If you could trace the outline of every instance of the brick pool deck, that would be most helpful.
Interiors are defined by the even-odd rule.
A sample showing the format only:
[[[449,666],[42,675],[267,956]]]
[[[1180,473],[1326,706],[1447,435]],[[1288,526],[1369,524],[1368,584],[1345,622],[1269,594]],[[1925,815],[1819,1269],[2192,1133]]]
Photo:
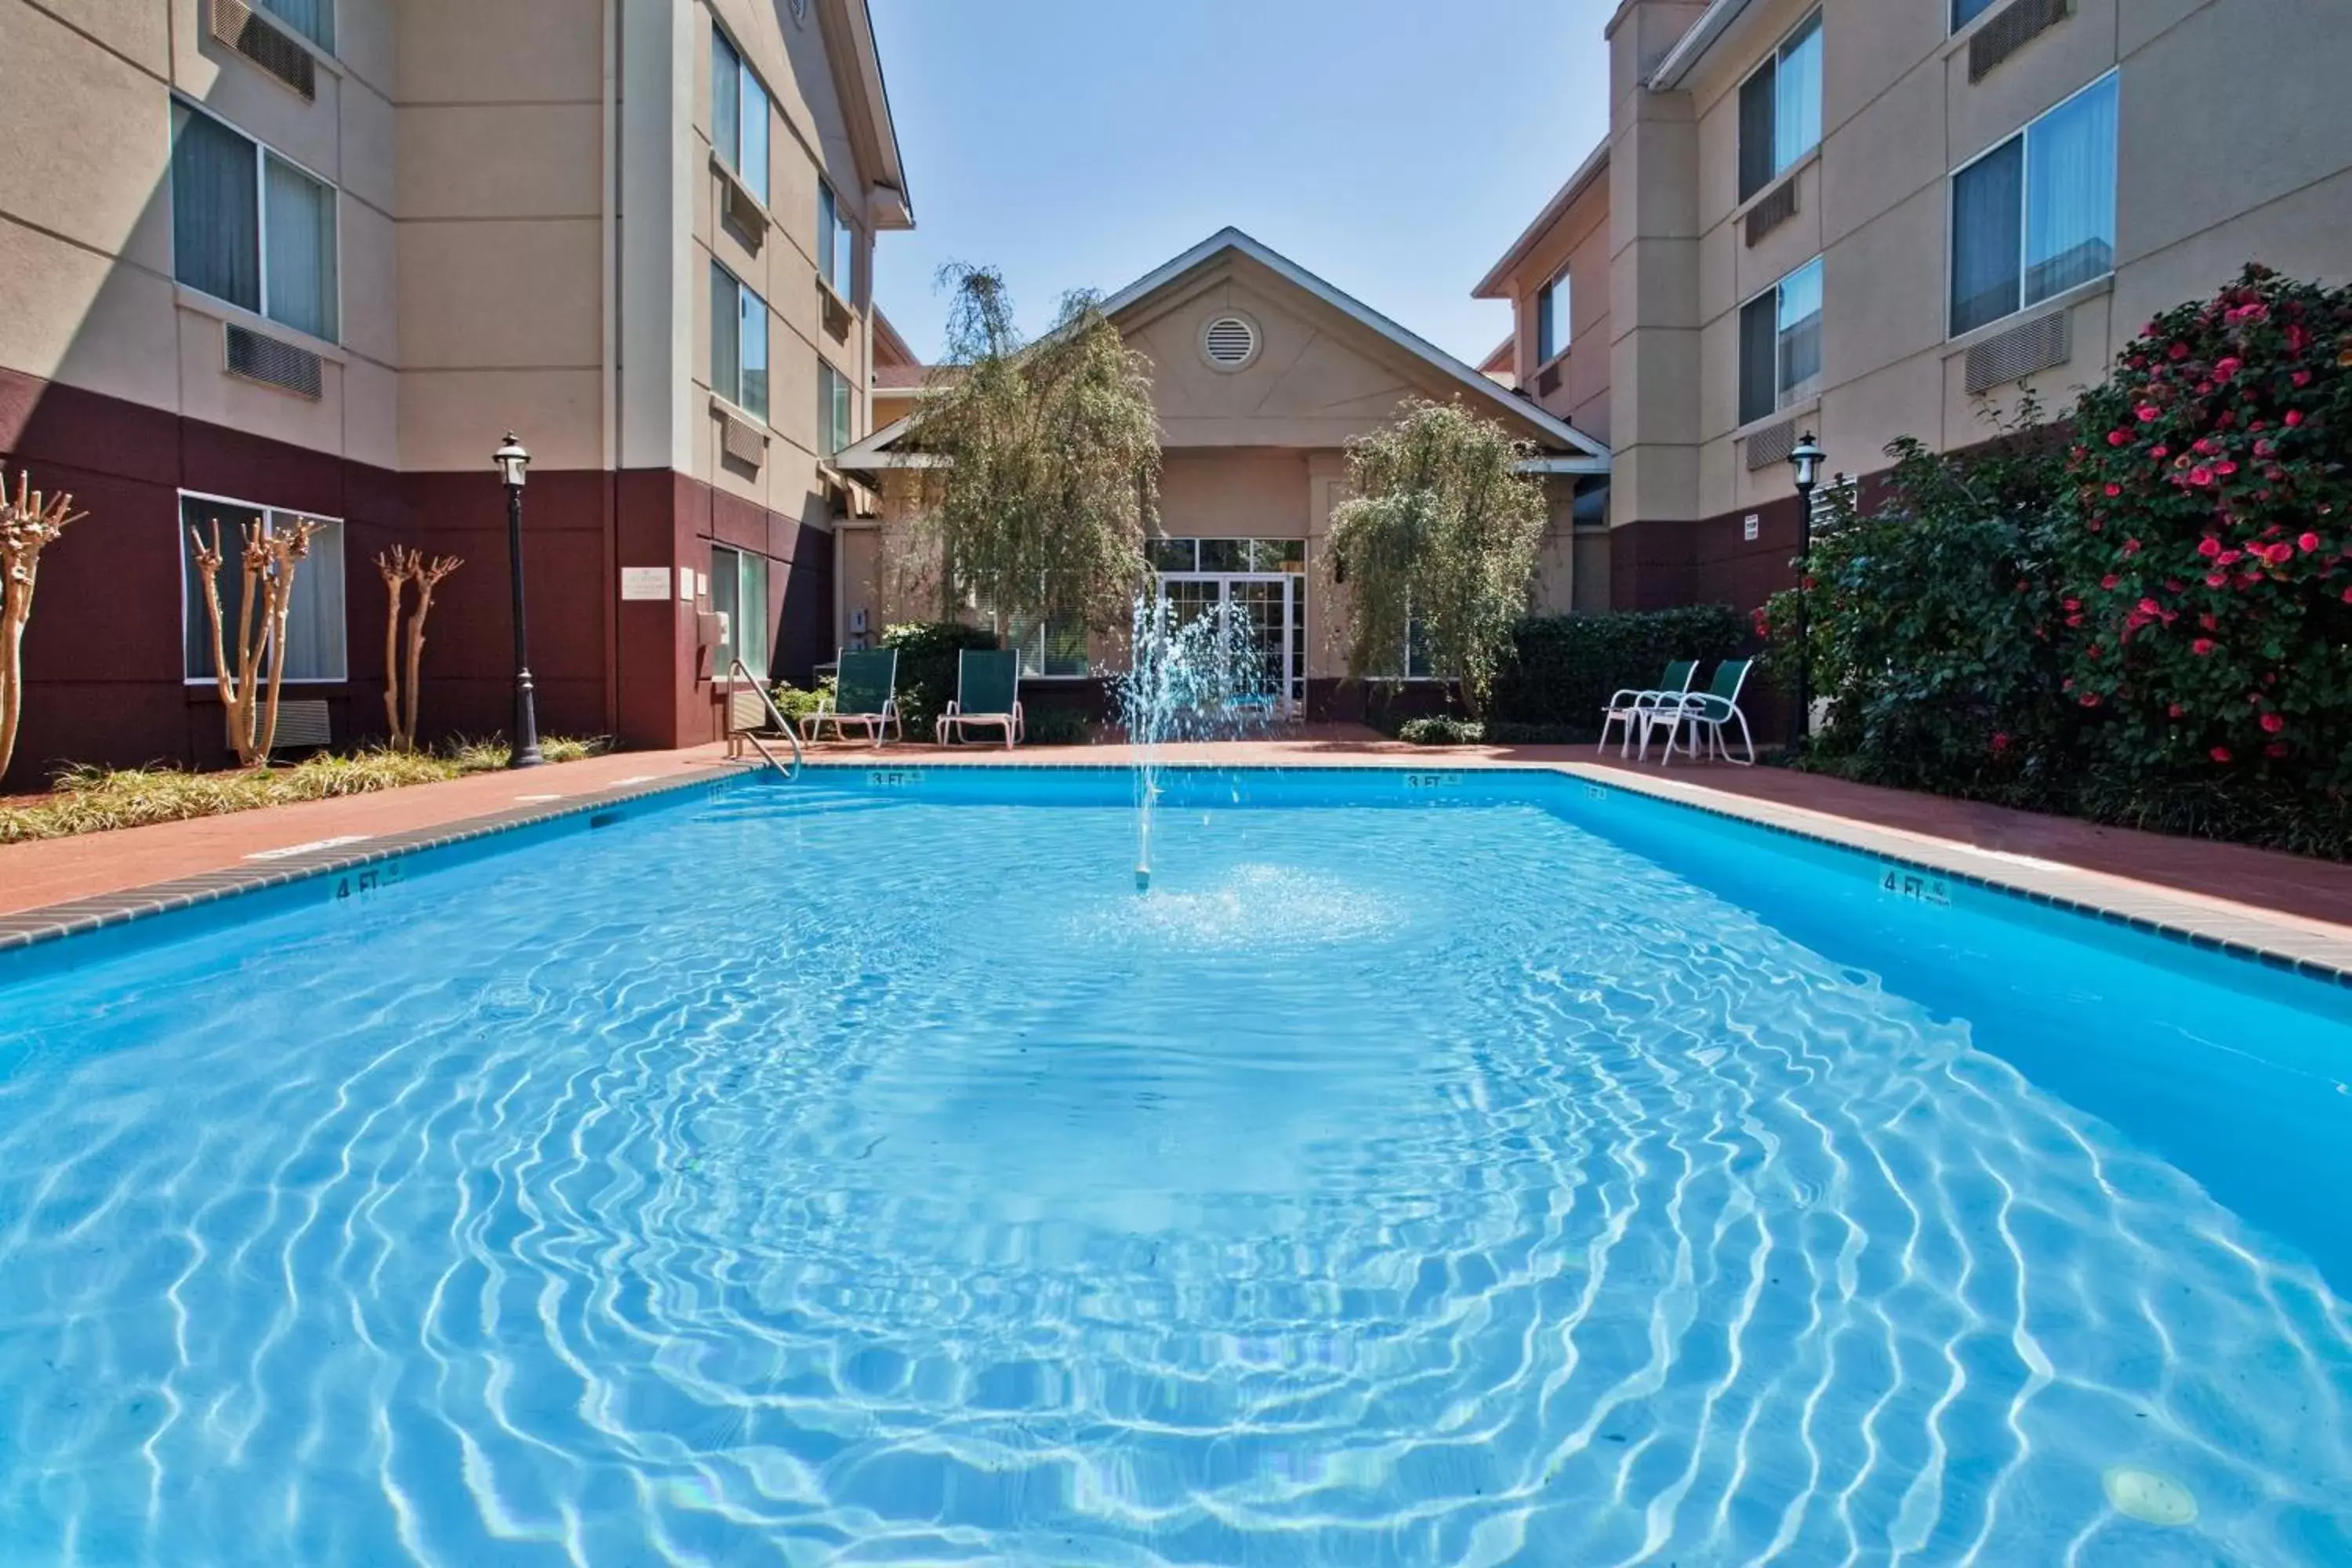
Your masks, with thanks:
[[[1762,768],[1638,765],[1580,746],[1420,750],[1350,727],[1327,727],[1276,739],[1165,747],[1163,762],[1223,766],[1449,768],[1534,767],[1570,773],[2189,939],[2352,983],[2352,868],[2242,847],[2186,840]],[[223,897],[247,885],[316,874],[355,862],[725,775],[738,767],[717,744],[681,752],[621,753],[519,774],[504,773],[368,795],[0,848],[0,945],[21,944],[171,905]],[[812,747],[809,760],[822,765],[1126,766],[1133,749],[1110,745],[1024,748]]]

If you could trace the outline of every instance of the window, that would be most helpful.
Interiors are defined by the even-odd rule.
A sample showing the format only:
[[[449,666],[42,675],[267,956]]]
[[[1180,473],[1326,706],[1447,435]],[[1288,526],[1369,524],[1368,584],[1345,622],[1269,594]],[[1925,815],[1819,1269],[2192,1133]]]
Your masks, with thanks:
[[[747,190],[763,205],[768,200],[770,153],[770,100],[759,79],[723,32],[714,28],[712,54],[713,142],[716,152]]]
[[[331,54],[334,48],[334,0],[257,0],[262,8],[308,39],[322,50]]]
[[[818,379],[818,421],[820,455],[828,458],[853,442],[853,388],[850,380],[826,363],[820,361]]]
[[[1741,88],[1739,108],[1739,199],[1744,201],[1759,193],[1811,151],[1820,142],[1822,131],[1822,16],[1818,11],[1799,26]]]
[[[719,395],[762,421],[768,417],[769,325],[767,306],[760,297],[719,264],[713,262],[711,313],[712,349],[711,388]]]
[[[755,678],[764,682],[770,675],[769,563],[765,557],[716,545],[711,552],[711,608],[723,617],[724,629],[715,658],[714,672],[719,679],[727,679],[738,657]]]
[[[334,341],[338,331],[336,195],[334,190],[226,124],[183,104],[175,104],[172,179],[175,278],[183,284],[317,338]]]
[[[1743,307],[1739,326],[1739,422],[1742,426],[1765,418],[1804,399],[1817,390],[1822,362],[1823,263],[1818,257]]]
[[[1996,0],[1952,0],[1950,31],[1956,35],[1980,15],[1990,9]]]
[[[1087,634],[1083,626],[1063,625],[1049,619],[1039,621],[1014,620],[1007,631],[1007,646],[1020,653],[1020,673],[1025,677],[1084,677],[1089,670]]]
[[[184,494],[181,499],[179,536],[184,593],[184,673],[187,682],[209,683],[215,679],[213,631],[189,530],[196,530],[209,545],[216,524],[223,563],[216,579],[223,616],[223,639],[229,659],[235,660],[238,628],[243,616],[242,531],[248,523],[272,529],[302,518],[321,524],[313,534],[309,553],[297,568],[288,619],[283,678],[289,682],[339,682],[348,679],[342,523],[217,498]]]
[[[1569,348],[1570,339],[1570,279],[1564,268],[1560,274],[1544,286],[1538,295],[1538,363],[1548,363]]]
[[[820,277],[844,303],[854,302],[855,231],[841,214],[838,199],[829,184],[819,181],[819,223],[817,264]]]
[[[1953,245],[1951,276],[1951,332],[1956,337],[2101,277],[2113,270],[2116,173],[2116,78],[2111,73],[1958,173],[1953,178]]]
[[[1160,573],[1275,574],[1302,574],[1305,570],[1305,541],[1297,539],[1260,539],[1175,537],[1147,540],[1146,557],[1151,570]]]

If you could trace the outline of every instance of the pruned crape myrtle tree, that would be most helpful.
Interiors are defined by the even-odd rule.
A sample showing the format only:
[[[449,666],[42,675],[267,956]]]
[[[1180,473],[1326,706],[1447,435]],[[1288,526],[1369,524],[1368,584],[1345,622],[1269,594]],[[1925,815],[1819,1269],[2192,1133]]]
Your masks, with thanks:
[[[1512,627],[1527,611],[1548,510],[1540,481],[1518,469],[1532,449],[1498,425],[1454,403],[1409,402],[1391,425],[1349,441],[1350,497],[1333,511],[1329,561],[1344,580],[1342,640],[1350,679],[1389,673],[1414,638],[1432,667],[1458,682],[1464,704],[1474,716],[1482,715],[1511,644]]]
[[[943,617],[977,605],[997,635],[1044,623],[1100,632],[1122,626],[1144,571],[1143,540],[1156,510],[1162,448],[1146,358],[1129,347],[1091,293],[1066,296],[1052,330],[1032,343],[1022,341],[1001,275],[987,268],[951,265],[940,276],[952,296],[945,361],[929,380],[899,446],[918,465],[899,471],[903,575],[935,589]]]
[[[15,494],[10,496],[0,475],[0,776],[6,773],[19,730],[23,682],[22,637],[29,619],[42,552],[61,535],[65,528],[86,515],[73,511],[70,493],[50,497],[31,489],[29,475],[20,469]]]
[[[375,561],[387,589],[388,607],[385,644],[385,709],[391,746],[397,751],[413,751],[415,747],[425,629],[438,584],[464,563],[460,558],[447,555],[428,560],[421,552],[395,544]],[[404,607],[408,588],[416,590],[416,605],[407,617],[404,679],[401,655]]]
[[[241,525],[240,584],[236,614],[234,663],[227,658],[229,632],[219,584],[225,559],[218,520],[212,521],[209,537],[192,527],[189,531],[207,614],[215,684],[226,713],[229,743],[244,767],[266,766],[274,742],[284,668],[288,617],[299,567],[308,555],[318,523],[300,518],[285,523],[248,522]]]

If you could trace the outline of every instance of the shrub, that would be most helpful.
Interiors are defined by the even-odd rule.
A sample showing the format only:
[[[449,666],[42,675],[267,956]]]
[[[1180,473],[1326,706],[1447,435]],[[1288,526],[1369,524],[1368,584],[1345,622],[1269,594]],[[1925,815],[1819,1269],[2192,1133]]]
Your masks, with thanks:
[[[1898,442],[1888,505],[1835,525],[1817,542],[1806,584],[1776,596],[1762,614],[1777,672],[1786,679],[1804,611],[1816,686],[1833,700],[1832,726],[1811,745],[1803,763],[1847,776],[2075,814],[2103,822],[2269,845],[2341,858],[2352,855],[2352,291],[2294,283],[2255,267],[2214,299],[2166,312],[2122,353],[2111,382],[2083,395],[2047,446],[2017,434],[1978,454],[1939,457]]]
[[[1800,655],[1809,649],[1811,691],[1830,700],[1834,721],[1813,743],[1848,775],[1906,787],[1961,788],[1996,797],[2033,788],[2031,776],[2073,755],[2078,721],[2054,697],[2070,651],[2049,629],[2063,595],[2055,577],[2061,521],[2052,502],[2062,484],[2062,458],[2051,444],[2017,434],[1978,453],[1934,454],[1908,437],[1888,448],[1895,460],[1881,507],[1865,516],[1842,503],[1816,536],[1805,584],[1773,596],[1757,620],[1768,637],[1767,667],[1780,689],[1793,691]]]
[[[1033,708],[1024,705],[1024,744],[1055,746],[1091,743],[1095,726],[1085,712],[1076,708],[1064,706]]]
[[[898,650],[895,692],[908,735],[929,737],[939,714],[956,695],[959,655],[963,649],[995,649],[999,643],[992,631],[950,620],[894,625],[885,629],[879,646]]]
[[[1449,715],[1433,715],[1407,720],[1399,727],[1398,737],[1409,744],[1430,747],[1448,747],[1481,744],[1485,738],[1485,727],[1478,721]]]
[[[172,768],[112,769],[76,765],[56,775],[52,795],[16,806],[0,806],[0,844],[195,818],[279,805],[376,792],[504,768],[511,753],[503,739],[480,742],[457,741],[438,754],[379,748],[351,754],[321,753],[289,766],[202,773]],[[549,737],[541,742],[541,753],[549,762],[569,762],[597,754],[606,748],[604,741]]]
[[[2071,501],[2080,524],[2069,535],[2064,625],[2078,629],[2070,675],[2074,700],[2095,717],[2098,754],[2131,775],[2233,780],[2339,793],[2352,786],[2352,289],[2326,289],[2253,268],[2215,299],[2166,312],[2124,352],[2112,380],[2082,398],[2070,461]]]
[[[1513,650],[1496,686],[1491,716],[1499,724],[1544,727],[1548,731],[1588,741],[1598,733],[1601,716],[1612,694],[1625,688],[1646,689],[1655,685],[1667,664],[1683,658],[1711,661],[1737,656],[1748,643],[1748,631],[1732,607],[1717,605],[1638,612],[1580,613],[1522,618],[1514,629]]]
[[[780,682],[772,694],[772,700],[785,719],[797,726],[832,699],[835,689],[834,678],[825,678],[818,682],[814,689],[803,690],[785,682]]]

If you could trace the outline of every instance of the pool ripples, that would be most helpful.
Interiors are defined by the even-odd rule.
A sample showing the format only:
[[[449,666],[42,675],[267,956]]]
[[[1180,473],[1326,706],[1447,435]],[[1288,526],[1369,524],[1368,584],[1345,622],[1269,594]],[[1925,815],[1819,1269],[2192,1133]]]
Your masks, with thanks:
[[[1368,853],[1349,814],[1297,812],[1168,824],[1152,895],[1121,885],[1118,813],[916,812],[881,884],[862,874],[890,814],[728,807],[560,868],[508,864],[404,889],[390,925],[331,927],[222,965],[157,954],[105,1002],[64,984],[1,1016],[0,1351],[0,1563],[640,1562],[1213,1563],[2315,1563],[2352,1532],[2352,1317],[2305,1261],[2242,1225],[2179,1171],[2040,1090],[1972,1034],[1650,865],[1537,813],[1432,813]],[[2164,1531],[2109,1507],[2101,1476],[2122,1464],[2178,1479],[2200,1505],[2193,1526]]]

